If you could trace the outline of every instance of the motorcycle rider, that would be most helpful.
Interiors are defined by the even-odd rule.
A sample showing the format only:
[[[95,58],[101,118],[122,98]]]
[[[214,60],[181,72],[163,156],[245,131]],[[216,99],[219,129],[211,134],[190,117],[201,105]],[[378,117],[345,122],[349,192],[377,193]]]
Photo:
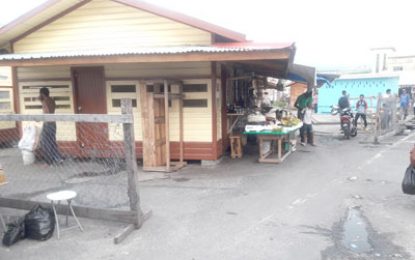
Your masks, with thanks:
[[[338,103],[339,111],[341,111],[346,108],[350,108],[350,104],[348,96],[346,91],[344,89],[342,92],[342,95],[339,99]]]
[[[346,91],[344,89],[342,92],[342,96],[339,98],[338,103],[338,109],[340,117],[341,117],[341,112],[346,108],[350,108],[350,104],[348,96]],[[342,130],[341,125],[341,119],[340,122],[340,130]]]

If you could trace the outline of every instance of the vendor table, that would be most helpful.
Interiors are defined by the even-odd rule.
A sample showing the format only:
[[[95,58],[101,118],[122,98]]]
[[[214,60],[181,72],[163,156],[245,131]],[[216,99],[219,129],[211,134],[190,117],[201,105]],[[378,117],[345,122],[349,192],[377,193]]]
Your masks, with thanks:
[[[292,149],[288,149],[284,154],[283,151],[283,145],[284,141],[290,142],[290,134],[294,134],[300,127],[301,129],[302,123],[294,127],[286,128],[282,131],[278,132],[266,131],[254,132],[256,131],[248,132],[244,132],[245,135],[256,135],[258,139],[259,149],[259,156],[258,161],[261,163],[275,163],[277,164],[282,162],[292,153]],[[263,146],[266,141],[271,141],[271,146],[269,151],[263,151]],[[277,155],[276,157],[272,157],[272,155]]]

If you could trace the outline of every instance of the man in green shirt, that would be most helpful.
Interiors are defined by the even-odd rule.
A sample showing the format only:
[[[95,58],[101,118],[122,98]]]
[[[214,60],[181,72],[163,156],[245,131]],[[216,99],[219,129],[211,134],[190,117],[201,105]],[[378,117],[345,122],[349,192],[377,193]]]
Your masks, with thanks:
[[[300,120],[304,120],[303,119],[305,108],[307,108],[313,101],[312,95],[312,91],[313,90],[309,89],[307,91],[299,96],[298,97],[294,105],[298,110],[297,112],[297,116]]]

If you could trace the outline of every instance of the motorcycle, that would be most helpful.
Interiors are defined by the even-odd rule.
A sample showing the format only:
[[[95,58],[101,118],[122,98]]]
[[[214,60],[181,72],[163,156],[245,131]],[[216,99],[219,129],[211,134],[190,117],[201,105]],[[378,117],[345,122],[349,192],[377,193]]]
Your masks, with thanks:
[[[354,123],[355,118],[350,108],[346,108],[341,110],[338,107],[332,106],[332,115],[336,115],[340,114],[340,119],[342,132],[343,132],[346,139],[350,139],[350,137],[354,137],[357,136],[357,129]]]

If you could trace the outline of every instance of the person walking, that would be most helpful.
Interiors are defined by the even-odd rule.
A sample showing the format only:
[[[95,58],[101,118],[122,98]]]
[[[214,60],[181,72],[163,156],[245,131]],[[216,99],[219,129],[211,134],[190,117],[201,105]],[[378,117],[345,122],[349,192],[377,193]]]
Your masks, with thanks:
[[[367,126],[367,117],[366,115],[368,106],[363,94],[361,94],[357,103],[356,104],[356,109],[357,111],[356,116],[354,122],[354,124],[357,128],[357,122],[359,119],[361,117],[364,123],[364,127],[366,130]]]
[[[42,153],[43,158],[48,165],[55,164],[61,162],[62,158],[59,152],[57,143],[56,142],[56,121],[50,121],[48,122],[44,122],[42,131],[40,137],[40,146]],[[56,106],[55,101],[50,97],[49,93],[49,89],[45,87],[42,87],[39,92],[39,99],[42,105],[42,110],[44,114],[54,114]]]
[[[408,110],[410,102],[410,98],[408,93],[407,93],[406,89],[402,89],[402,92],[400,96],[400,101],[401,115],[403,115],[403,119],[405,120],[408,115]]]
[[[391,92],[391,89],[387,89],[385,94],[382,97],[382,104],[383,112],[381,116],[381,129],[387,129],[391,127],[393,110],[394,103],[393,99],[394,99]]]
[[[304,146],[306,145],[305,140],[306,136],[307,138],[307,143],[315,147],[313,130],[312,123],[312,115],[314,110],[313,105],[312,103],[309,103],[307,107],[305,109],[303,118],[302,123],[303,121],[303,125],[300,129],[300,133],[301,145]]]

